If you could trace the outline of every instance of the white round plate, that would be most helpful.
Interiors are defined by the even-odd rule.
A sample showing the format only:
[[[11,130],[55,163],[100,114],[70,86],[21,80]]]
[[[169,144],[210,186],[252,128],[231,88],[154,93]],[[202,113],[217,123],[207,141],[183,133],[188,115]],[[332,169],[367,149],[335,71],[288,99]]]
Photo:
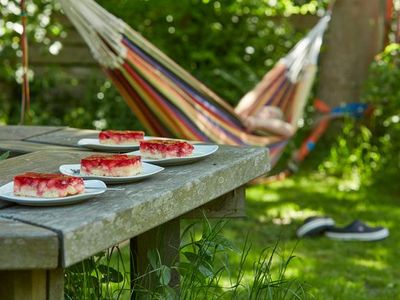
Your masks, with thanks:
[[[123,177],[96,176],[80,175],[80,164],[68,164],[59,166],[59,171],[63,174],[72,176],[76,176],[88,179],[98,179],[110,184],[124,183],[128,183],[138,181],[155,174],[165,169],[164,168],[154,165],[146,163],[142,163],[142,168],[143,168],[141,173],[133,176]]]
[[[139,145],[116,145],[102,144],[100,143],[98,138],[83,138],[85,139],[80,139],[77,144],[78,146],[83,147],[94,150],[101,150],[105,152],[122,152],[133,151],[139,149]],[[157,139],[168,139],[170,138],[158,137],[146,136],[145,135],[144,140]]]
[[[13,192],[13,182],[10,182],[0,187],[0,199],[16,203],[23,205],[34,206],[53,206],[73,204],[78,203],[95,196],[103,193],[106,191],[107,187],[105,183],[99,180],[84,180],[85,190],[83,193],[76,195],[64,197],[49,198],[37,197],[29,197],[15,196]]]
[[[84,139],[80,139],[77,144],[78,146],[88,148],[94,150],[101,150],[109,152],[121,152],[132,151],[138,149],[139,149],[139,145],[118,145],[100,144],[99,139],[97,138],[86,138]]]
[[[195,144],[192,154],[188,156],[184,157],[170,158],[154,159],[146,158],[142,157],[142,161],[162,166],[174,165],[178,165],[191,163],[205,158],[209,156],[218,150],[218,145],[199,145]],[[127,153],[125,153],[131,155],[141,155],[140,150],[136,151]]]

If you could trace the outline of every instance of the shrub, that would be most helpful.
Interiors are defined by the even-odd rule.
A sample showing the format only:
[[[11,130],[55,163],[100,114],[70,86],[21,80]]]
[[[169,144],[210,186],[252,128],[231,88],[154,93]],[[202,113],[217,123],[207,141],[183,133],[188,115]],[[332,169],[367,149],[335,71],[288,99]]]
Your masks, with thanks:
[[[398,86],[400,79],[400,44],[389,44],[382,53],[378,55],[370,67],[368,79],[365,85],[362,99],[373,107],[373,112],[371,118],[362,122],[349,121],[345,123],[343,130],[338,136],[331,149],[328,159],[321,165],[321,169],[337,176],[344,177],[346,183],[342,188],[349,189],[357,189],[363,184],[374,183],[382,178],[386,180],[391,177],[389,173],[396,173],[400,165],[400,90]]]
[[[389,44],[382,53],[378,55],[375,61],[370,68],[369,78],[366,85],[364,96],[365,101],[374,105],[374,117],[372,127],[375,144],[382,145],[381,149],[383,150],[386,158],[390,158],[390,163],[399,166],[400,132],[400,90],[398,84],[400,80],[400,44]]]

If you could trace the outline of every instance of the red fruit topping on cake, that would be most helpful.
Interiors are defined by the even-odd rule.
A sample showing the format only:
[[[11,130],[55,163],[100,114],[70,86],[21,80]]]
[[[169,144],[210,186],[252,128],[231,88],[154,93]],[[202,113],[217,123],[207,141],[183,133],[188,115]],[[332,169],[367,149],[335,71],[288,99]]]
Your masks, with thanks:
[[[123,177],[132,176],[141,173],[142,169],[141,158],[140,156],[121,154],[116,155],[93,155],[85,158],[81,160],[81,174],[84,175],[100,176],[119,177]]]
[[[184,157],[192,154],[194,147],[189,143],[184,141],[174,140],[170,140],[154,139],[152,140],[140,141],[140,152],[143,157],[147,158],[156,159],[165,158]]]
[[[111,130],[107,130],[99,133],[99,138],[100,144],[122,145],[138,145],[140,141],[144,139],[144,132],[142,131],[125,131]]]
[[[33,172],[27,172],[14,177],[14,194],[18,196],[51,198],[56,197],[64,197],[81,193],[84,191],[84,183],[82,178],[58,174],[37,173]]]

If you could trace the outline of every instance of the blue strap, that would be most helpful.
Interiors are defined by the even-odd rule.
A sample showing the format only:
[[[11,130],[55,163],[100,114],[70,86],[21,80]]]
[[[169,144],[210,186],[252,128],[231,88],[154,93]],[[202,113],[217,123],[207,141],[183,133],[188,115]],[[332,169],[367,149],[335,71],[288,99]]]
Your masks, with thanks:
[[[332,109],[330,114],[337,115],[350,115],[357,118],[361,118],[369,106],[368,104],[364,103],[346,103],[348,104],[341,105]]]
[[[315,148],[315,142],[308,141],[306,145],[308,150],[311,151]]]

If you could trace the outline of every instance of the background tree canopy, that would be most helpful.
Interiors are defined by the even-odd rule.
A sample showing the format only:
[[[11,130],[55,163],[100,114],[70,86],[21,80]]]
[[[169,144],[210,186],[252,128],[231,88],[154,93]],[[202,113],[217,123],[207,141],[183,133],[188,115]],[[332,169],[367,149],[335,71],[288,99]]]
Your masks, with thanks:
[[[327,1],[273,0],[268,1],[254,0],[230,1],[196,0],[176,1],[166,0],[108,1],[102,0],[98,3],[128,23],[186,69],[233,105],[247,91],[303,36],[304,32],[295,29],[286,17],[291,16],[311,14],[323,14]],[[33,124],[60,125],[91,128],[126,128],[139,127],[121,98],[108,81],[101,76],[99,69],[94,69],[91,76],[80,78],[70,74],[60,65],[50,64],[44,69],[42,65],[39,73],[33,64],[31,73],[32,107],[29,123]],[[4,104],[0,116],[0,123],[17,123],[19,108],[21,72],[20,67],[20,12],[17,0],[2,0],[0,27],[0,54],[5,65],[0,71],[1,81],[6,83],[9,91],[0,96]],[[46,0],[35,0],[27,4],[29,41],[31,47],[40,44],[43,50],[58,56],[63,50],[62,44],[68,40],[70,32],[60,17],[60,6],[56,1]]]

